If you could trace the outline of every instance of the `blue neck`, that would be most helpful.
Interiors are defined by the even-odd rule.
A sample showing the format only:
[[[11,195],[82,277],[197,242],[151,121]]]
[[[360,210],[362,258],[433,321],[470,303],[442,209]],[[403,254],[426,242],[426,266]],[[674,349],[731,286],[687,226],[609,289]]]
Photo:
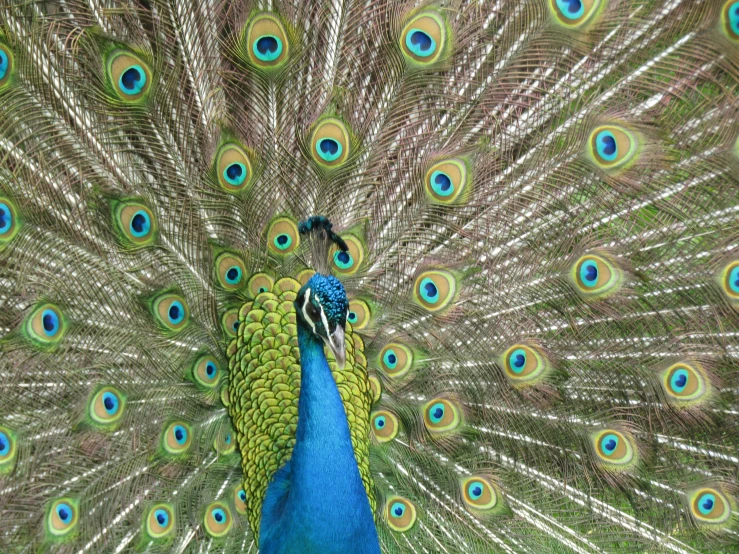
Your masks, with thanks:
[[[324,353],[322,342],[299,321],[298,337],[301,360],[301,384],[295,445],[290,462],[280,470],[268,487],[263,509],[260,533],[260,551],[264,554],[320,553],[327,554],[351,552],[359,554],[380,554],[374,520],[356,461],[344,407]]]

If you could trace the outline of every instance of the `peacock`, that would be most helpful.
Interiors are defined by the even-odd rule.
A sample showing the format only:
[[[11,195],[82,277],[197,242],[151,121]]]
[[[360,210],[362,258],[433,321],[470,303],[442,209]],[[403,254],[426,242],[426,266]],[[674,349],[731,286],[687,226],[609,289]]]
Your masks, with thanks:
[[[0,553],[490,554],[739,553],[739,0],[3,0],[0,4]]]

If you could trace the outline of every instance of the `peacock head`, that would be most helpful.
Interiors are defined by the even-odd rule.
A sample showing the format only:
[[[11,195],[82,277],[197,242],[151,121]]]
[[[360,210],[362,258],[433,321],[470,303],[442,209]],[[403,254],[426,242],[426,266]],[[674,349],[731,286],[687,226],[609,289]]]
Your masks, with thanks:
[[[313,335],[320,338],[331,350],[339,367],[343,368],[346,358],[344,331],[348,308],[348,300],[343,285],[336,277],[322,275],[316,272],[300,290],[295,301],[295,306],[299,321],[307,327]]]

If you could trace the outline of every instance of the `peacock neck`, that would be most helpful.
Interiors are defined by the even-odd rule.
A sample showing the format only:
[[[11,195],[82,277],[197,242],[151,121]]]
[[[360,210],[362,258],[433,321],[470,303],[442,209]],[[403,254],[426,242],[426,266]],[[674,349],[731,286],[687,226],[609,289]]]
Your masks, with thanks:
[[[277,551],[287,553],[335,553],[380,554],[379,544],[372,514],[354,453],[344,405],[325,356],[322,342],[301,321],[298,325],[298,337],[301,360],[301,384],[295,445],[289,465],[289,479],[282,518],[290,524],[282,528],[282,536],[274,541],[281,544]]]

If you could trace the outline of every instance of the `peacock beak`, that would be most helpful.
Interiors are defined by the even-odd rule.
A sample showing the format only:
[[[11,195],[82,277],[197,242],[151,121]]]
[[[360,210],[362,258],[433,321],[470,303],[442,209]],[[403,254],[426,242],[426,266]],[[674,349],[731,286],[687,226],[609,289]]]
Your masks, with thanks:
[[[328,344],[340,369],[344,369],[346,360],[345,337],[344,329],[339,325],[337,325],[335,330],[328,338]]]

